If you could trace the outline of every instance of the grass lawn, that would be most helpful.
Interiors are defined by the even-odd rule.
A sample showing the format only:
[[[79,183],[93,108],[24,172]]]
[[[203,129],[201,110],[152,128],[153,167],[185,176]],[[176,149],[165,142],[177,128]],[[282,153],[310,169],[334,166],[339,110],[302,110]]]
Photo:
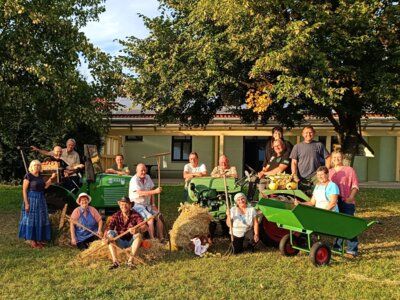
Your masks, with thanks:
[[[124,267],[108,272],[109,261],[102,260],[90,265],[78,265],[70,263],[76,260],[79,251],[70,247],[62,247],[54,246],[41,250],[30,249],[23,241],[17,238],[18,230],[19,212],[21,204],[21,188],[0,186],[0,291],[0,299],[268,299],[400,299],[400,201],[399,190],[363,189],[359,194],[357,216],[381,221],[383,225],[376,225],[364,232],[360,237],[360,256],[353,259],[335,256],[328,267],[317,268],[312,265],[308,255],[302,254],[292,257],[283,257],[277,249],[264,247],[260,242],[256,252],[236,256],[200,258],[191,253],[180,251],[167,255],[161,260],[147,266],[141,265],[132,271]],[[181,202],[182,186],[165,186],[162,198],[162,210],[170,226],[178,215],[177,208]],[[225,252],[227,242],[220,239],[221,244],[212,247],[211,252]]]

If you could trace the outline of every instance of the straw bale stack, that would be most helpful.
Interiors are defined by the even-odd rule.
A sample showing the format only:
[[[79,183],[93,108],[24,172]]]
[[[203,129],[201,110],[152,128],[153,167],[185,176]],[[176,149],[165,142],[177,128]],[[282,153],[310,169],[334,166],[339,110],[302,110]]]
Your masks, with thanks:
[[[61,215],[61,211],[58,211],[52,214],[49,214],[49,218],[51,225],[51,231],[52,235],[51,236],[52,242],[54,245],[61,246],[70,246],[71,244],[69,225],[69,222],[65,219],[64,225],[60,230],[59,228]]]
[[[172,228],[170,231],[171,249],[180,249],[191,250],[190,247],[191,239],[196,236],[207,235],[209,234],[209,225],[212,220],[212,217],[209,212],[208,208],[204,208],[199,206],[195,204],[182,203],[178,209],[180,211],[180,215],[174,223]]]
[[[88,249],[80,253],[77,257],[77,262],[82,263],[90,263],[95,262],[99,260],[111,260],[111,255],[108,246],[103,244],[102,240],[98,240],[91,243]],[[168,251],[165,245],[161,243],[156,239],[151,240],[147,240],[152,246],[148,248],[140,247],[138,251],[138,261],[145,264],[156,261],[163,257]],[[131,247],[123,249],[116,247],[116,254],[119,261],[122,262],[127,261],[131,252]]]

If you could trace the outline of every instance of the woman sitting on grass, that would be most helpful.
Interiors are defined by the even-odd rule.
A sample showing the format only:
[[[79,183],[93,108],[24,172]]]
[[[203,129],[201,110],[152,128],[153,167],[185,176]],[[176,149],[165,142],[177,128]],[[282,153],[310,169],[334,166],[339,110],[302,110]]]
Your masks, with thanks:
[[[92,233],[80,226],[75,223],[81,224],[94,232],[97,232],[99,236],[102,236],[102,227],[103,223],[102,218],[98,211],[93,207],[89,205],[91,201],[91,197],[85,193],[80,193],[76,200],[77,204],[81,205],[75,209],[71,215],[70,229],[71,235],[71,245],[76,246],[81,250],[89,248],[90,243],[99,238]]]
[[[53,179],[56,178],[56,173],[53,173],[49,179],[45,182],[43,178],[40,174],[41,170],[41,163],[37,160],[33,160],[29,166],[29,171],[25,176],[23,182],[22,194],[23,196],[23,202],[21,210],[21,216],[19,224],[19,238],[32,241],[30,242],[31,248],[40,249],[45,246],[45,241],[50,241],[51,237],[51,227],[48,215],[47,203],[46,202],[44,192],[50,185]]]
[[[231,208],[229,213],[227,213],[227,217],[226,222],[228,227],[232,227],[231,231],[233,235],[233,251],[235,254],[243,252],[245,244],[252,249],[259,240],[259,226],[256,215],[256,211],[254,207],[247,205],[247,200],[246,196],[242,193],[237,193],[234,197],[235,202],[237,206]]]
[[[338,186],[333,182],[329,180],[329,172],[326,166],[322,166],[317,169],[317,176],[318,182],[315,187],[310,202],[300,202],[296,199],[294,203],[296,205],[301,204],[334,211],[335,212],[339,212],[337,202],[338,202],[339,190]]]

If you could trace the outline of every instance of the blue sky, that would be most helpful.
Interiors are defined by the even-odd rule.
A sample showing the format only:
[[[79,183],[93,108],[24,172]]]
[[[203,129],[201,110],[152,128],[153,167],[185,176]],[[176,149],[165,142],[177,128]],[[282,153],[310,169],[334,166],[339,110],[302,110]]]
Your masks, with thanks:
[[[158,0],[107,0],[105,4],[106,7],[106,11],[100,15],[98,22],[90,22],[86,27],[81,29],[93,44],[101,49],[101,50],[114,56],[118,55],[122,47],[116,40],[123,40],[130,36],[134,36],[138,38],[144,38],[148,35],[148,31],[138,14],[144,15],[148,17],[154,17],[160,15],[158,10],[159,4]],[[87,66],[82,60],[82,64],[79,69],[82,75],[90,81],[91,77],[87,68]]]
[[[111,55],[116,55],[121,48],[118,42],[114,41],[116,39],[124,39],[128,36],[135,36],[139,38],[143,38],[147,36],[148,32],[144,25],[142,19],[138,17],[138,13],[142,14],[148,17],[154,17],[159,15],[158,8],[160,3],[156,0],[107,0],[105,4],[106,6],[106,12],[100,15],[100,22],[90,22],[83,30],[92,43]]]

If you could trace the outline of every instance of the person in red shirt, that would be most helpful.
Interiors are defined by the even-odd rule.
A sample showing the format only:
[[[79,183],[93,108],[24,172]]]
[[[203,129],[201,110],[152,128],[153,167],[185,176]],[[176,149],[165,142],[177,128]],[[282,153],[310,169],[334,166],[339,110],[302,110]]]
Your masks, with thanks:
[[[112,258],[112,264],[109,268],[110,270],[118,268],[120,264],[117,259],[116,255],[114,242],[110,241],[116,236],[129,230],[130,232],[115,241],[116,245],[121,248],[126,248],[131,247],[131,254],[128,260],[128,268],[133,269],[135,268],[133,261],[142,242],[142,233],[148,230],[146,223],[135,229],[133,228],[144,220],[140,216],[135,210],[131,210],[131,203],[129,197],[123,197],[117,201],[120,209],[120,210],[111,216],[111,221],[104,234],[104,242],[109,243],[109,248]]]

